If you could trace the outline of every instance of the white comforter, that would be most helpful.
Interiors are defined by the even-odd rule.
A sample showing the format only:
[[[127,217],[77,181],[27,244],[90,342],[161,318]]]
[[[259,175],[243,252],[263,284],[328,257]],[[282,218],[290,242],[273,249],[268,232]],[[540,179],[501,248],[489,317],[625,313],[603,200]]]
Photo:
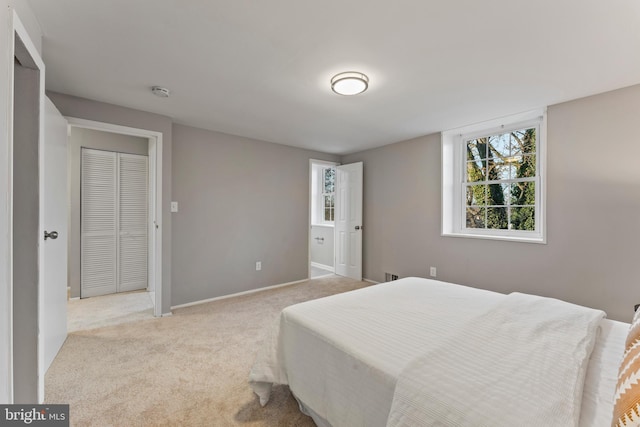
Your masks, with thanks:
[[[603,312],[552,299],[514,293],[507,296],[499,304],[470,322],[452,330],[449,338],[409,363],[398,378],[388,422],[388,427],[439,426],[560,426],[578,426],[585,372],[595,342],[597,328],[604,316]]]
[[[392,282],[291,306],[284,310],[260,349],[250,375],[250,384],[264,406],[268,400],[272,384],[288,384],[298,399],[311,414],[318,425],[383,427],[387,424],[397,383],[408,365],[424,354],[451,340],[453,335],[508,298],[503,294],[421,278],[407,278]],[[602,322],[607,328],[594,353],[598,358],[589,365],[589,391],[584,393],[590,404],[584,405],[580,427],[605,425],[609,422],[619,359],[622,353],[628,324],[611,324],[606,319]],[[547,350],[553,353],[555,346],[564,345],[558,337]],[[531,399],[523,391],[527,385],[522,384],[517,393],[524,399]],[[591,348],[585,341],[585,350]]]

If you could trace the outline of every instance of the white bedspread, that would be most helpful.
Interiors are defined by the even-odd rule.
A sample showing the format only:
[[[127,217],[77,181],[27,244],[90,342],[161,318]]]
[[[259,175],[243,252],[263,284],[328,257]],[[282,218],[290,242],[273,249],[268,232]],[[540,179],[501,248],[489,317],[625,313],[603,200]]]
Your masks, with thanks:
[[[397,381],[403,371],[413,360],[449,340],[453,331],[459,330],[508,297],[503,294],[422,278],[405,278],[396,281],[290,306],[283,311],[259,351],[250,375],[250,383],[263,405],[267,403],[272,384],[288,384],[296,397],[312,415],[318,425],[338,427],[385,427],[389,416]],[[609,424],[613,406],[613,394],[628,324],[603,319],[603,332],[599,336],[588,371],[580,427],[598,427]]]
[[[494,307],[470,322],[452,329],[450,337],[408,364],[398,379],[387,425],[391,427],[436,426],[563,426],[578,426],[585,373],[596,338],[597,329],[604,316],[603,312],[552,299],[515,293],[509,295]]]
[[[336,426],[384,426],[388,415],[396,380],[404,366],[429,348],[433,340],[447,337],[452,326],[467,322],[504,298],[503,294],[421,278],[405,278],[400,280],[290,306],[284,309],[259,350],[249,378],[251,386],[264,406],[269,399],[272,384],[288,384],[300,399]],[[356,396],[362,404],[363,416],[358,415],[350,403]]]

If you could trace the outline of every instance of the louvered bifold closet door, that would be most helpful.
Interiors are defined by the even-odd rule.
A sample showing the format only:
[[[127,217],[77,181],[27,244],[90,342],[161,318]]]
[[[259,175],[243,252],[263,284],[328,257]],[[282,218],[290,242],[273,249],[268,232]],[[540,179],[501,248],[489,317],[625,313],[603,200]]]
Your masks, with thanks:
[[[119,209],[118,280],[118,292],[147,289],[147,275],[148,269],[147,244],[148,204],[148,156],[125,154],[119,154]]]
[[[115,293],[117,289],[116,240],[117,240],[116,207],[117,184],[116,179],[117,158],[116,153],[82,148],[81,161],[81,298]]]

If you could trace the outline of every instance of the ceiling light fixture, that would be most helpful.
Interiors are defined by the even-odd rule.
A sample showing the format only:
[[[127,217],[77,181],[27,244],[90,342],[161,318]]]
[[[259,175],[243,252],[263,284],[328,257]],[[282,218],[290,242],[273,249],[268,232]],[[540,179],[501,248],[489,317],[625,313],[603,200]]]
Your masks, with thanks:
[[[153,94],[159,97],[168,98],[170,94],[170,90],[166,88],[158,86],[152,86],[151,90]]]
[[[336,75],[331,79],[331,87],[334,92],[341,95],[357,95],[367,90],[369,81],[368,77],[364,74],[359,72],[344,72]]]

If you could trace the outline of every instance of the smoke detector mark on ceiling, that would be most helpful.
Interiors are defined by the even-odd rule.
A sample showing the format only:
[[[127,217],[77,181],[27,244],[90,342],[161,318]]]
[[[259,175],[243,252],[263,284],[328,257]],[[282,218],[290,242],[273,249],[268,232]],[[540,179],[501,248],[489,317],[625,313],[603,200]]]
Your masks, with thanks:
[[[158,86],[153,86],[151,89],[152,93],[158,97],[167,98],[170,96],[170,90],[166,88]]]

